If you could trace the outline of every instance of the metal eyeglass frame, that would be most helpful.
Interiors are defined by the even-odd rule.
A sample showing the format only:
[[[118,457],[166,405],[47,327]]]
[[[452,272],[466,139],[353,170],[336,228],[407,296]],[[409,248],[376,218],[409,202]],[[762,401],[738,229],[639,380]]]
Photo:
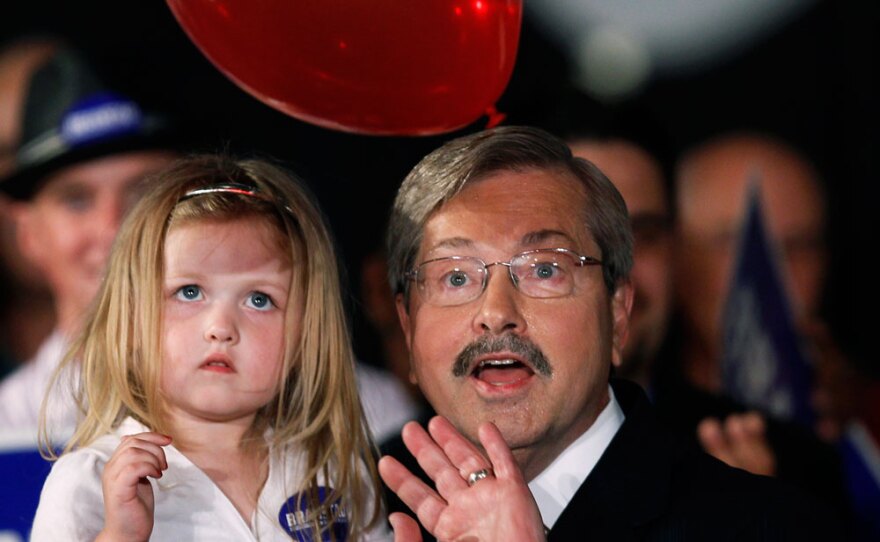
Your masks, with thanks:
[[[568,294],[562,294],[558,296],[533,296],[521,291],[518,280],[513,271],[513,260],[530,254],[550,252],[565,255],[572,258],[577,267],[581,267],[597,265],[602,266],[604,262],[594,257],[581,255],[569,249],[561,248],[542,248],[521,252],[514,255],[507,261],[499,261],[488,263],[479,258],[470,256],[451,256],[431,259],[420,263],[405,273],[404,278],[417,283],[420,269],[427,264],[434,262],[447,260],[458,261],[473,261],[481,263],[485,272],[483,273],[482,282],[479,294],[472,298],[462,302],[448,305],[443,304],[439,306],[454,306],[470,302],[480,297],[488,285],[489,273],[489,268],[496,265],[506,266],[508,270],[508,275],[516,290],[529,297],[540,299],[550,299],[556,297],[563,297]]]

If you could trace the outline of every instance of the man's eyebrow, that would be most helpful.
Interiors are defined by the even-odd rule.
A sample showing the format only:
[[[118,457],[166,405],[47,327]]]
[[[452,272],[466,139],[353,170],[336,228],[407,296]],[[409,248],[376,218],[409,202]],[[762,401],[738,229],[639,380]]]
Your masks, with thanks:
[[[544,229],[546,230],[541,230],[530,232],[524,235],[520,242],[521,245],[527,246],[539,244],[551,239],[563,238],[569,242],[574,243],[574,239],[567,233],[557,230]]]
[[[461,237],[453,237],[442,240],[431,247],[428,252],[430,252],[442,248],[470,248],[474,246],[473,240]]]

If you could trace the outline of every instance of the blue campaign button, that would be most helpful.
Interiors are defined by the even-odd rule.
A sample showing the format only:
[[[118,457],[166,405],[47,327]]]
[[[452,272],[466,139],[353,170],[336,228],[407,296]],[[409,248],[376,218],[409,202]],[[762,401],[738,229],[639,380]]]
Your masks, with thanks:
[[[288,498],[281,507],[279,513],[279,521],[281,525],[290,536],[299,542],[345,542],[348,534],[349,524],[347,512],[338,499],[330,503],[329,510],[319,508],[310,511],[307,493],[303,492],[295,494]],[[333,489],[320,486],[317,489],[318,502],[323,504]],[[320,536],[315,532],[316,526],[320,526]]]

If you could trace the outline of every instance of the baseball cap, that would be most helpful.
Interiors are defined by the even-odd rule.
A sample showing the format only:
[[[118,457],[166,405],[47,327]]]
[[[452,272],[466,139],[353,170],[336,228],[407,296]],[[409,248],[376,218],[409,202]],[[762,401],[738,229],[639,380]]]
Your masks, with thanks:
[[[0,181],[0,191],[16,199],[28,199],[36,192],[47,175],[66,166],[104,156],[130,151],[154,149],[174,149],[175,145],[170,119],[147,109],[133,99],[108,87],[79,53],[70,49],[60,49],[35,71],[29,82],[22,123],[22,137],[15,156],[15,168]]]

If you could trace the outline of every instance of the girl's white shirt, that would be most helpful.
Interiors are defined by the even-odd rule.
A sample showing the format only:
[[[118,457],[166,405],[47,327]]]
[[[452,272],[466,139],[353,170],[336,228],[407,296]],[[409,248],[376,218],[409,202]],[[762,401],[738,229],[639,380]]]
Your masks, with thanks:
[[[154,526],[150,540],[185,540],[288,541],[292,539],[280,522],[293,519],[281,510],[295,492],[304,470],[305,450],[289,449],[283,454],[270,449],[269,472],[250,525],[246,523],[230,501],[209,477],[173,446],[164,446],[168,467],[159,480],[149,478],[155,497]],[[94,540],[104,525],[103,498],[101,480],[103,469],[124,436],[147,431],[147,427],[128,417],[113,433],[100,438],[91,445],[62,456],[54,465],[43,488],[31,535],[33,541],[57,541]],[[360,538],[365,541],[389,541],[393,538],[382,515],[374,527]],[[373,508],[368,508],[363,516],[369,518]]]

